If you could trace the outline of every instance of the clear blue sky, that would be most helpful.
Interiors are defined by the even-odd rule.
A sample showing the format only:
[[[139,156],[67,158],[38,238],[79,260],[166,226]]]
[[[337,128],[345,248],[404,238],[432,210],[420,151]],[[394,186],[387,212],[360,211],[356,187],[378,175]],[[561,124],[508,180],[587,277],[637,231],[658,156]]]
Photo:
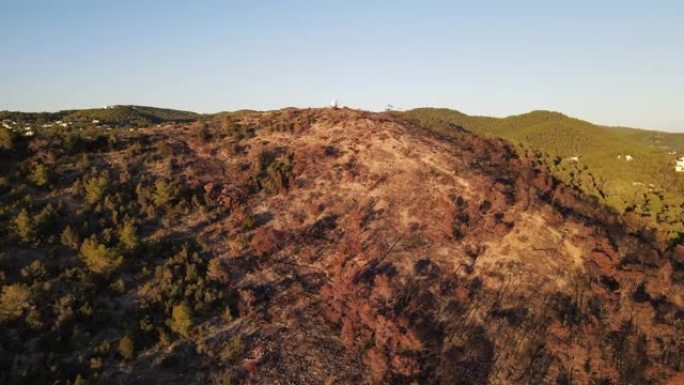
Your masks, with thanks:
[[[383,109],[388,103],[403,109],[421,106],[450,107],[471,114],[503,116],[538,109],[551,109],[603,124],[625,125],[684,132],[684,2],[680,1],[435,1],[194,1],[0,0],[0,109],[40,111],[122,104],[152,105],[208,112],[245,108],[268,109],[290,106],[321,106],[336,98],[344,105],[367,109]]]

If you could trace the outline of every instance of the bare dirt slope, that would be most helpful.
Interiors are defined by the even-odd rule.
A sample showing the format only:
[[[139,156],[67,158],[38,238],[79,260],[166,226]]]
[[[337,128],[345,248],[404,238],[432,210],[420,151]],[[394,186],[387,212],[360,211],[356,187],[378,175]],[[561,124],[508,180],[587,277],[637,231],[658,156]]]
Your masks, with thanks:
[[[182,173],[224,207],[222,216],[205,221],[189,216],[181,227],[204,234],[222,263],[224,286],[239,293],[239,314],[231,320],[212,318],[193,329],[195,342],[183,348],[200,356],[204,366],[189,369],[185,380],[202,382],[229,377],[238,383],[273,384],[440,383],[445,384],[681,384],[684,367],[684,291],[682,285],[682,249],[664,250],[657,236],[637,229],[567,187],[555,183],[534,160],[520,158],[506,142],[486,140],[452,126],[453,135],[441,136],[387,115],[343,110],[287,110],[236,118],[236,124],[255,128],[255,136],[240,140],[214,132],[208,140],[198,138],[199,127],[141,131],[169,144],[177,160],[174,172]],[[127,369],[111,374],[111,380],[173,382],[177,375],[159,376],[170,352],[150,349]]]

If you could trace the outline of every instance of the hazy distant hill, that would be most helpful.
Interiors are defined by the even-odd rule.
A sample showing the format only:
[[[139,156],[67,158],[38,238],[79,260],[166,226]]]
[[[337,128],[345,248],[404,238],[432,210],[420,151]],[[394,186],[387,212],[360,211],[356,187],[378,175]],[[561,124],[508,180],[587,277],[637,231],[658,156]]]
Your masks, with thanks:
[[[57,112],[27,112],[5,111],[0,112],[0,119],[9,119],[21,123],[32,123],[43,124],[58,121],[80,123],[91,123],[94,119],[103,124],[122,126],[134,126],[139,127],[168,122],[189,122],[197,119],[200,115],[193,112],[144,106],[124,105],[118,105],[104,108],[99,108],[75,110],[65,110]]]

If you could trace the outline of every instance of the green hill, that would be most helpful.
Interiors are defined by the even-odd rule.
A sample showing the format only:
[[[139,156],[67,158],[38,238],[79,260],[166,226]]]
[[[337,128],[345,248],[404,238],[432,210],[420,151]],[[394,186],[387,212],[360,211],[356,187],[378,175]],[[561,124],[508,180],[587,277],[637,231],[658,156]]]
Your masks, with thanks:
[[[595,197],[618,212],[635,214],[663,229],[670,239],[677,239],[684,229],[684,175],[674,172],[674,162],[684,149],[684,134],[669,133],[618,127],[600,126],[552,111],[534,111],[529,113],[501,118],[470,116],[457,111],[446,109],[421,108],[399,113],[403,117],[448,135],[451,125],[457,125],[471,131],[491,136],[504,138],[514,143],[520,151],[531,153],[543,160],[557,178]],[[626,154],[632,157],[631,161],[626,161]]]
[[[140,127],[171,122],[189,122],[198,119],[201,115],[193,112],[134,105],[119,105],[103,108],[72,110],[65,110],[57,112],[28,112],[0,111],[0,120],[8,119],[21,124],[42,124],[53,123],[57,121],[69,122],[77,124],[86,124],[96,120],[103,124],[118,126],[125,126]]]

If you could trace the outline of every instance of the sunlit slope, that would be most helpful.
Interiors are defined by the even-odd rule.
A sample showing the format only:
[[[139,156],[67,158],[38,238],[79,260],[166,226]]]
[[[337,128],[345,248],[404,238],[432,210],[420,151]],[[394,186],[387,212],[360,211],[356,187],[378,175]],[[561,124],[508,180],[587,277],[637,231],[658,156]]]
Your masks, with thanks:
[[[460,112],[446,109],[422,108],[400,113],[404,117],[441,131],[449,130],[450,125],[456,125],[475,132],[505,138],[516,144],[520,149],[533,152],[544,161],[558,178],[580,189],[620,212],[632,212],[664,225],[672,238],[683,230],[684,214],[684,175],[674,172],[674,162],[684,148],[684,134],[679,134],[615,127],[600,126],[555,112],[538,111],[502,118],[469,116]],[[626,160],[627,155],[631,156],[631,161]]]

